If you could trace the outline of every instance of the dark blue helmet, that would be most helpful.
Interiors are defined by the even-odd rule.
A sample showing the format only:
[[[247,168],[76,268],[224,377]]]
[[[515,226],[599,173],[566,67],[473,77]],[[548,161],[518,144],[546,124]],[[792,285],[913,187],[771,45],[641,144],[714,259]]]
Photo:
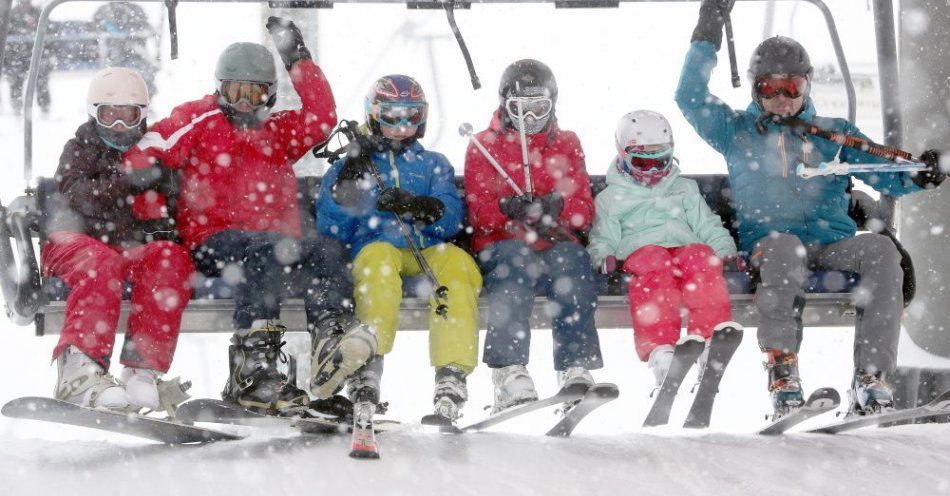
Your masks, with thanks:
[[[423,137],[425,132],[428,113],[428,104],[424,93],[419,83],[409,76],[396,74],[382,77],[375,82],[364,100],[365,119],[370,131],[375,135],[381,135],[381,127],[398,127],[403,126],[414,127],[418,130],[413,138],[417,139]]]

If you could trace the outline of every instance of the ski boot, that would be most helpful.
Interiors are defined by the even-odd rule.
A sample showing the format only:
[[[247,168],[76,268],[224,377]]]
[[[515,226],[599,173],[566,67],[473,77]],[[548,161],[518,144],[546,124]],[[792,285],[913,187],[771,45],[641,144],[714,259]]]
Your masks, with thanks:
[[[672,363],[675,349],[673,345],[666,344],[660,345],[653,349],[650,354],[648,360],[648,366],[655,378],[656,384],[655,389],[659,389],[662,385],[668,373]]]
[[[557,372],[557,376],[558,384],[561,389],[578,384],[583,384],[589,387],[593,385],[594,381],[592,375],[586,368],[575,366]],[[565,402],[559,410],[559,414],[566,415],[580,400]]]
[[[767,359],[766,368],[768,372],[769,388],[774,410],[772,420],[777,419],[801,407],[805,402],[798,370],[798,364],[797,353],[769,349],[767,353]]]
[[[882,372],[871,374],[859,369],[855,374],[849,394],[850,404],[849,415],[869,415],[881,413],[894,408],[894,402],[892,388],[884,380]]]
[[[347,385],[347,395],[350,401],[354,404],[364,402],[368,402],[377,405],[380,403],[380,384],[384,363],[384,357],[380,355],[376,355],[349,378]]]
[[[495,414],[516,405],[538,400],[538,394],[535,388],[533,381],[524,365],[513,365],[505,367],[492,369],[492,378],[494,385],[494,403],[490,414]]]
[[[375,333],[370,327],[357,320],[354,316],[340,312],[328,312],[317,321],[315,333],[312,337],[311,375],[310,388],[314,396],[319,399],[326,398],[338,391],[345,380],[375,356],[377,344]]]
[[[461,417],[461,409],[467,400],[467,386],[466,375],[464,371],[453,365],[435,368],[435,382],[433,404],[434,402],[434,413],[444,419],[451,424]]]
[[[82,406],[94,408],[125,409],[129,406],[129,400],[125,389],[100,365],[74,346],[68,346],[57,359],[57,366],[58,376],[53,398]]]
[[[123,369],[121,376],[121,380],[126,389],[130,406],[134,409],[145,409],[156,411],[161,409],[161,405],[158,386],[160,379],[161,373],[155,370],[128,366]]]
[[[235,403],[249,410],[270,415],[293,415],[301,413],[309,406],[310,399],[306,392],[298,388],[293,380],[294,370],[290,370],[291,378],[278,370],[278,362],[285,363],[291,362],[289,368],[294,369],[293,363],[281,349],[285,343],[282,338],[286,328],[275,321],[259,320],[254,322],[251,329],[237,331],[231,338],[232,344],[229,348],[230,366],[229,378],[222,395],[223,400]]]

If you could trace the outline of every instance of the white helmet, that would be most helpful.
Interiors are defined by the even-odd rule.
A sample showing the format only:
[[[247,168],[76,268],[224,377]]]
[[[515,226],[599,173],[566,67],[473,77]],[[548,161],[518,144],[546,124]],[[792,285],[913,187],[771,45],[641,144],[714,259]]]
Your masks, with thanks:
[[[660,145],[667,145],[672,148],[673,144],[673,138],[671,126],[664,116],[656,112],[645,110],[637,110],[626,114],[619,120],[615,133],[615,141],[618,153],[621,157],[625,155],[626,148],[633,146]]]
[[[90,83],[87,95],[87,111],[90,117],[96,118],[96,105],[136,105],[144,108],[149,105],[149,96],[147,86],[139,72],[133,69],[118,67],[109,67],[98,72]]]

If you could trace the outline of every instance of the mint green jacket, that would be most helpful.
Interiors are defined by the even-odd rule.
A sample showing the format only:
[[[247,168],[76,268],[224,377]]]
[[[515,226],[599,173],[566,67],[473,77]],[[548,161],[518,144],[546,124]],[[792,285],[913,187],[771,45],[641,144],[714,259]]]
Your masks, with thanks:
[[[708,244],[719,256],[735,256],[737,252],[735,243],[727,229],[723,227],[720,217],[712,212],[701,195],[697,183],[693,180],[681,177],[678,167],[674,166],[670,174],[654,187],[650,188],[641,185],[617,169],[616,160],[608,169],[606,177],[607,187],[595,198],[595,217],[590,235],[588,250],[596,267],[600,265],[606,257],[613,255],[621,262],[638,249],[647,245],[657,245],[665,247],[678,247],[696,243]]]

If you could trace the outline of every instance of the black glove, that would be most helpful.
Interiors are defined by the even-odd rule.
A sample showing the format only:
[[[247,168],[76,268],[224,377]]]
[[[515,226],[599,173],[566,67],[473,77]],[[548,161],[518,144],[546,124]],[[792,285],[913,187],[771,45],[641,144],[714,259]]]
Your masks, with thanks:
[[[290,70],[294,63],[300,60],[307,59],[311,59],[311,54],[304,44],[303,37],[299,29],[292,21],[285,20],[279,17],[270,16],[266,24],[266,28],[270,33],[280,56],[286,68]]]
[[[556,220],[559,216],[563,209],[563,198],[560,193],[556,192],[536,198],[540,203],[542,212],[542,216],[547,215],[551,217],[552,221],[556,224]]]
[[[537,199],[529,200],[527,196],[510,196],[499,199],[499,207],[502,213],[509,218],[516,221],[525,222],[530,218],[540,218],[541,212],[541,206]]]
[[[692,35],[691,41],[707,41],[713,44],[718,52],[722,43],[724,19],[729,12],[730,7],[724,4],[730,3],[729,0],[702,0],[700,10],[699,19]]]
[[[425,226],[431,225],[437,221],[443,216],[445,209],[444,203],[440,200],[434,197],[428,196],[416,196],[408,204],[405,214],[411,216],[413,220]]]
[[[405,189],[394,187],[385,189],[380,193],[376,203],[376,208],[381,211],[394,213],[400,216],[409,213],[410,205],[417,197]]]
[[[927,150],[921,155],[920,160],[928,166],[928,170],[918,172],[911,177],[914,183],[920,187],[926,189],[931,189],[935,188],[941,184],[947,176],[946,172],[942,169],[940,164],[941,160],[941,153],[936,150]]]
[[[177,170],[163,167],[159,161],[155,161],[148,169],[126,173],[125,177],[130,189],[130,194],[135,195],[145,194],[148,191],[155,191],[169,197],[177,196],[179,192],[179,188],[180,176]]]
[[[364,135],[359,135],[347,145],[346,156],[342,168],[338,176],[337,181],[347,181],[359,179],[366,175],[371,174],[371,166],[372,154],[376,151],[381,150],[380,144],[370,136]]]

